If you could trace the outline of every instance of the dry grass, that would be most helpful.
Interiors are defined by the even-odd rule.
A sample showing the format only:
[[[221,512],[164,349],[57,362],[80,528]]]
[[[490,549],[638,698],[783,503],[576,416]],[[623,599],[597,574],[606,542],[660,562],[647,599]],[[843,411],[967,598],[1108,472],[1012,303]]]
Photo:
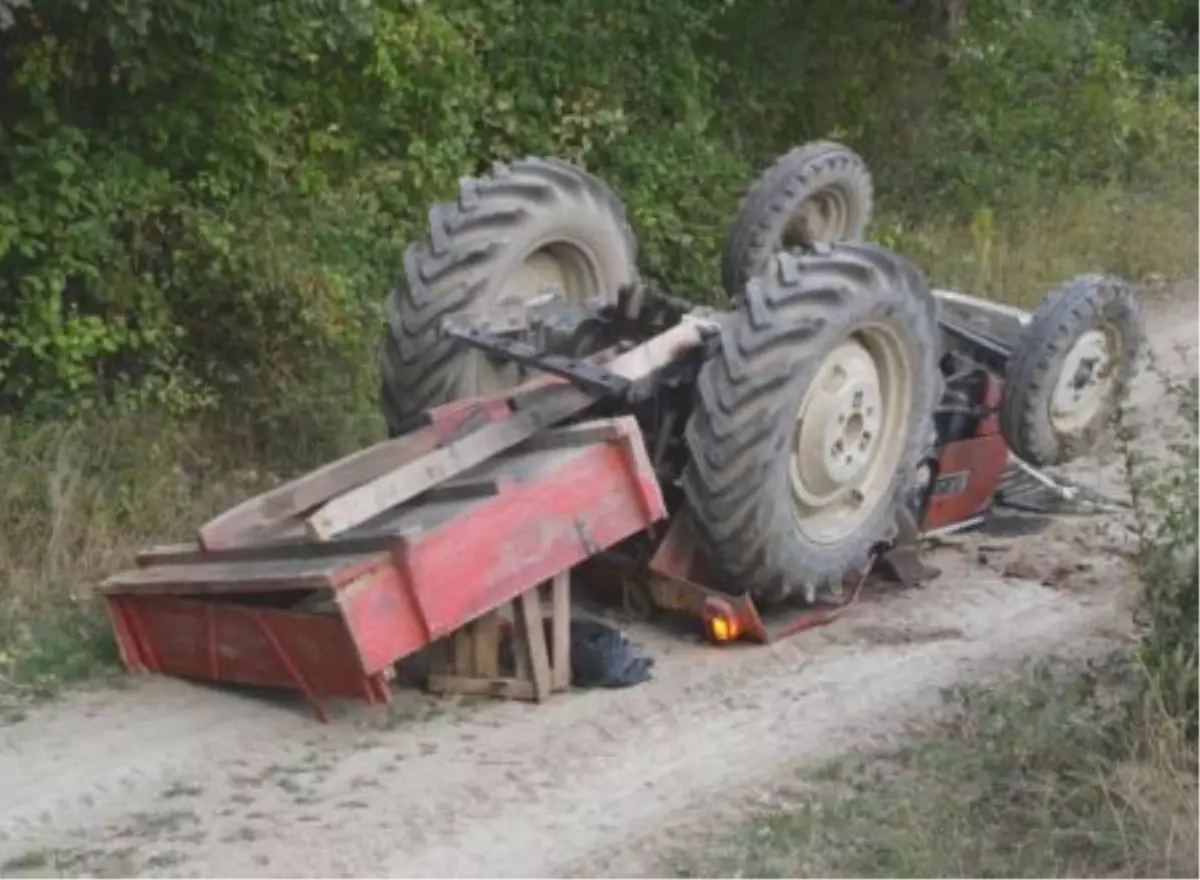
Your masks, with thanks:
[[[165,416],[142,415],[137,417],[94,418],[67,425],[51,424],[23,431],[0,421],[0,595],[0,709],[25,697],[53,692],[62,682],[89,676],[115,659],[105,619],[95,601],[95,585],[110,573],[130,564],[135,551],[154,541],[186,538],[204,518],[264,483],[269,476],[229,465],[237,456],[228,448],[217,458],[198,424],[181,426]]]
[[[315,411],[298,402],[296,424],[263,426],[242,413],[202,414],[181,420],[164,411],[111,411],[71,421],[25,426],[0,419],[0,638],[0,720],[29,698],[51,694],[65,682],[83,679],[115,666],[116,657],[107,621],[96,599],[96,585],[110,574],[132,564],[136,552],[154,543],[189,539],[201,523],[219,511],[288,477],[381,437],[383,429],[375,412],[325,399]]]
[[[1138,283],[1194,278],[1200,256],[1197,240],[1198,211],[1196,180],[1186,177],[1174,183],[1132,189],[1112,188],[1066,190],[1043,206],[1012,215],[996,215],[986,209],[979,210],[967,224],[936,220],[911,228],[882,215],[872,235],[910,257],[937,286],[1029,307],[1035,304],[1048,290],[1078,273],[1109,272]]]
[[[831,877],[1079,877],[1197,877],[1197,794],[1195,748],[1179,737],[1173,721],[1155,710],[1127,715],[1132,669],[1099,677],[1089,671],[1066,665],[1042,668],[1009,690],[993,693],[965,690],[949,695],[949,717],[899,751],[859,756],[830,766],[779,791],[781,805],[756,816],[731,835],[668,856],[664,863],[676,876]]]

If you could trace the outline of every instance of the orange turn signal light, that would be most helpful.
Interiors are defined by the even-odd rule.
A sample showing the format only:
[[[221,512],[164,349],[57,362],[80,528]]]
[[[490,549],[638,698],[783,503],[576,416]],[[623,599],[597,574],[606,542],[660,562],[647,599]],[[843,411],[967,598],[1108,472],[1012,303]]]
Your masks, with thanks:
[[[701,615],[707,636],[711,641],[719,643],[737,640],[742,635],[741,620],[736,611],[730,603],[718,597],[708,596],[704,602]]]
[[[740,634],[740,628],[736,618],[724,615],[717,615],[708,618],[708,634],[713,641],[722,642],[736,640]]]

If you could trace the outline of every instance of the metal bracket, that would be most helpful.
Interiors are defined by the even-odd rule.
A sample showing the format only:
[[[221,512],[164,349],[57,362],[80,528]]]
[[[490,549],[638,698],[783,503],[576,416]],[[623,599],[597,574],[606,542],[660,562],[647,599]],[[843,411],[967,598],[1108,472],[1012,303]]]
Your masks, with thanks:
[[[544,353],[527,343],[507,338],[476,327],[461,329],[453,326],[443,329],[446,335],[487,353],[562,377],[585,390],[606,396],[623,397],[631,385],[629,380],[616,375],[599,365],[584,359]]]
[[[919,586],[923,582],[939,576],[940,570],[923,562],[920,555],[922,537],[917,522],[909,511],[903,509],[898,516],[899,530],[894,544],[878,556],[877,563],[884,573],[900,583],[904,588],[909,589]]]

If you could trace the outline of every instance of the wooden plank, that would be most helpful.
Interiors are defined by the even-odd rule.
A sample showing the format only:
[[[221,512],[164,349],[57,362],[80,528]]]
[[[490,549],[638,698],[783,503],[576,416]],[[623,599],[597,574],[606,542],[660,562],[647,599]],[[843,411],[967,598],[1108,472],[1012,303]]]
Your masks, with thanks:
[[[387,563],[391,556],[384,554],[346,554],[316,559],[296,558],[248,562],[208,563],[189,565],[166,565],[135,569],[113,575],[101,584],[101,589],[108,592],[173,593],[218,593],[268,591],[272,590],[333,588],[359,576],[377,565]]]
[[[534,685],[531,681],[512,678],[471,678],[454,675],[434,674],[428,677],[426,688],[433,693],[472,696],[504,697],[512,699],[533,700],[537,699]]]
[[[462,503],[493,497],[501,491],[506,479],[502,477],[465,481],[438,487],[422,496],[422,507],[397,509],[383,521],[376,523],[365,523],[329,542],[312,542],[305,537],[303,524],[296,525],[293,536],[282,535],[268,539],[242,542],[207,550],[197,541],[176,542],[152,546],[139,552],[134,560],[139,567],[224,562],[262,561],[274,559],[318,558],[359,553],[377,553],[389,549],[397,536],[417,531],[414,526],[434,527],[454,515],[442,509],[427,508],[426,503],[447,504]]]
[[[537,587],[521,594],[519,603],[520,621],[520,639],[522,644],[518,646],[518,651],[524,650],[527,654],[536,701],[540,702],[547,698],[551,692],[551,671],[545,636],[543,619]]]
[[[499,651],[500,619],[497,611],[491,611],[474,621],[471,626],[473,637],[473,674],[482,678],[494,678],[499,676]]]
[[[514,450],[514,454],[522,454],[528,452],[553,450],[578,447],[595,443],[612,441],[622,439],[628,432],[628,428],[622,418],[590,421],[538,433],[522,443]]]
[[[260,544],[235,545],[230,547],[207,551],[197,541],[158,545],[139,552],[135,563],[141,568],[169,565],[187,565],[284,560],[314,559],[383,552],[390,546],[394,536],[390,534],[372,534],[361,536],[346,536],[334,542],[318,544],[303,540],[283,540]]]
[[[446,433],[445,425],[431,424],[399,437],[386,440],[333,462],[250,499],[223,513],[201,526],[198,535],[201,546],[210,550],[230,546],[270,532],[292,518],[307,513],[334,496],[376,479],[438,447]],[[501,410],[482,399],[478,405],[465,407],[459,416],[460,427],[491,422],[502,418]]]
[[[571,682],[570,647],[570,570],[566,570],[555,576],[552,583],[551,621],[552,637],[552,689],[556,691],[569,691]]]
[[[554,396],[502,422],[492,424],[396,469],[387,475],[332,499],[307,519],[308,536],[313,540],[325,541],[410,499],[513,446],[551,424],[582,410],[594,401],[588,394],[570,387],[554,388]]]
[[[595,399],[592,395],[570,386],[547,388],[543,399],[506,420],[490,424],[329,501],[307,519],[308,534],[313,540],[326,541],[339,534],[520,443],[544,428],[586,409]],[[705,321],[685,321],[616,358],[608,367],[614,373],[634,381],[648,375],[702,342]]]
[[[453,660],[452,667],[455,675],[470,677],[475,676],[473,643],[474,639],[473,624],[467,623],[454,632],[452,639]]]
[[[249,499],[217,516],[200,527],[198,534],[200,544],[207,549],[227,547],[240,539],[244,540],[281,522],[311,509],[332,497],[374,479],[435,448],[439,441],[439,432],[431,425],[413,433],[382,442],[333,462],[267,492]]]

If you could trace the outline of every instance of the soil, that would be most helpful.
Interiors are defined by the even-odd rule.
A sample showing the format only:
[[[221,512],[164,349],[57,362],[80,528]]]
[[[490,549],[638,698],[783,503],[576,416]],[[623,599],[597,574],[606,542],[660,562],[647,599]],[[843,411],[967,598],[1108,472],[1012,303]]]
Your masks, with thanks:
[[[578,692],[540,706],[434,698],[406,690],[384,711],[342,707],[331,725],[321,726],[293,700],[156,678],[135,679],[120,689],[75,694],[0,732],[0,875],[321,876],[628,876],[655,872],[654,855],[676,830],[715,820],[794,767],[823,762],[848,748],[892,740],[939,708],[944,687],[1005,676],[1029,658],[1103,651],[1125,636],[1133,579],[1127,560],[1128,532],[1114,517],[1060,519],[1035,538],[980,535],[948,541],[926,557],[942,574],[927,587],[882,595],[826,628],[772,646],[717,649],[641,624],[624,627],[658,658],[653,682],[625,690]],[[1178,376],[1195,374],[1198,300],[1191,284],[1148,302],[1148,323],[1157,357]],[[1172,429],[1160,382],[1143,374],[1132,399],[1151,436],[1165,443]],[[1114,492],[1120,473],[1111,454],[1074,469],[1073,476]]]

